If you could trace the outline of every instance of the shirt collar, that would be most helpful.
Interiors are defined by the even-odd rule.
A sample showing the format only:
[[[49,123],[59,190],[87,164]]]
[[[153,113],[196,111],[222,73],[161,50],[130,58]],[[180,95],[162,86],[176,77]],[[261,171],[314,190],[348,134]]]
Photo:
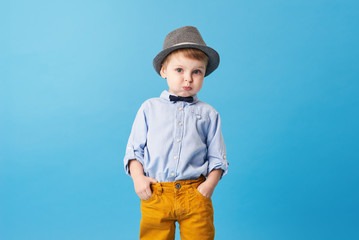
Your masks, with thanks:
[[[177,96],[177,95],[169,93],[167,90],[165,90],[161,93],[160,98],[165,100],[171,103],[173,103],[175,102],[171,102],[169,99],[169,96],[172,95]],[[197,94],[196,94],[192,96],[193,98],[193,102],[191,103],[187,103],[189,104],[193,104],[198,102],[199,100],[197,96]]]

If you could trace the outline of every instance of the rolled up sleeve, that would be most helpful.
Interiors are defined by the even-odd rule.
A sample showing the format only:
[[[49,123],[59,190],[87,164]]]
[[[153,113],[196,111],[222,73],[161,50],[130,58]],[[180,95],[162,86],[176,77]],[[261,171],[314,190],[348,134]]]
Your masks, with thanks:
[[[147,142],[147,131],[148,129],[146,120],[146,116],[145,112],[144,105],[142,105],[137,113],[136,117],[133,124],[132,128],[127,145],[126,149],[126,153],[124,159],[124,164],[125,170],[128,175],[130,175],[129,168],[129,161],[135,159],[141,163],[143,165],[144,154],[144,150],[146,146]]]
[[[223,171],[222,176],[226,175],[228,171],[229,164],[227,160],[225,143],[222,135],[221,128],[221,122],[219,114],[216,112],[212,112],[210,115],[210,121],[208,129],[207,142],[207,151],[208,169],[208,173],[215,169],[222,169]]]

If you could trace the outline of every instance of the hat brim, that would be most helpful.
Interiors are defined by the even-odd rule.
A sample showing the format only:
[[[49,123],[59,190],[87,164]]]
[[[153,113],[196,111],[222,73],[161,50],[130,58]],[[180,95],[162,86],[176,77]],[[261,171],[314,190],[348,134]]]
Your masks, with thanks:
[[[158,54],[156,56],[153,61],[153,65],[156,71],[160,76],[160,74],[161,69],[163,60],[172,52],[178,49],[189,48],[193,48],[198,49],[204,52],[208,57],[208,62],[206,70],[205,76],[208,76],[210,74],[218,67],[220,60],[219,54],[215,50],[210,47],[201,45],[191,44],[181,44],[183,45],[179,45],[168,48],[163,50]]]

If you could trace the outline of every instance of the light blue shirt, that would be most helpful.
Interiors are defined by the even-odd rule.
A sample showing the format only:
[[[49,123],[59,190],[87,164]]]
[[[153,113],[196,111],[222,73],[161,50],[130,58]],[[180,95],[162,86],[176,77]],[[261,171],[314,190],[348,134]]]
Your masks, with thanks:
[[[144,172],[146,176],[154,178],[159,182],[170,182],[180,180],[187,180],[196,179],[201,175],[207,176],[213,169],[222,169],[224,176],[228,170],[228,163],[226,159],[226,150],[221,130],[221,124],[219,115],[215,109],[206,103],[199,101],[197,95],[193,96],[194,100],[191,104],[183,101],[173,102],[169,100],[170,93],[164,90],[159,98],[152,98],[144,102],[137,113],[128,142],[126,152],[124,159],[125,170],[129,175],[129,169],[128,164],[130,159],[135,159],[143,165]]]

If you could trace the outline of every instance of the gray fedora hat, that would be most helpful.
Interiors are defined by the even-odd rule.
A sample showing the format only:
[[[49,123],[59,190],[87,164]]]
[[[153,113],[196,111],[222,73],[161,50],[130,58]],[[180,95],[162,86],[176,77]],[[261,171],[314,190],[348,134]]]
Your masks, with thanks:
[[[160,74],[161,67],[164,60],[169,54],[175,50],[185,48],[193,48],[198,49],[204,52],[208,57],[208,62],[206,70],[205,76],[207,76],[215,70],[218,66],[220,61],[219,54],[213,49],[207,46],[197,28],[192,26],[184,26],[173,31],[168,34],[165,38],[163,46],[163,50],[155,57],[153,61],[153,65],[157,73]]]

